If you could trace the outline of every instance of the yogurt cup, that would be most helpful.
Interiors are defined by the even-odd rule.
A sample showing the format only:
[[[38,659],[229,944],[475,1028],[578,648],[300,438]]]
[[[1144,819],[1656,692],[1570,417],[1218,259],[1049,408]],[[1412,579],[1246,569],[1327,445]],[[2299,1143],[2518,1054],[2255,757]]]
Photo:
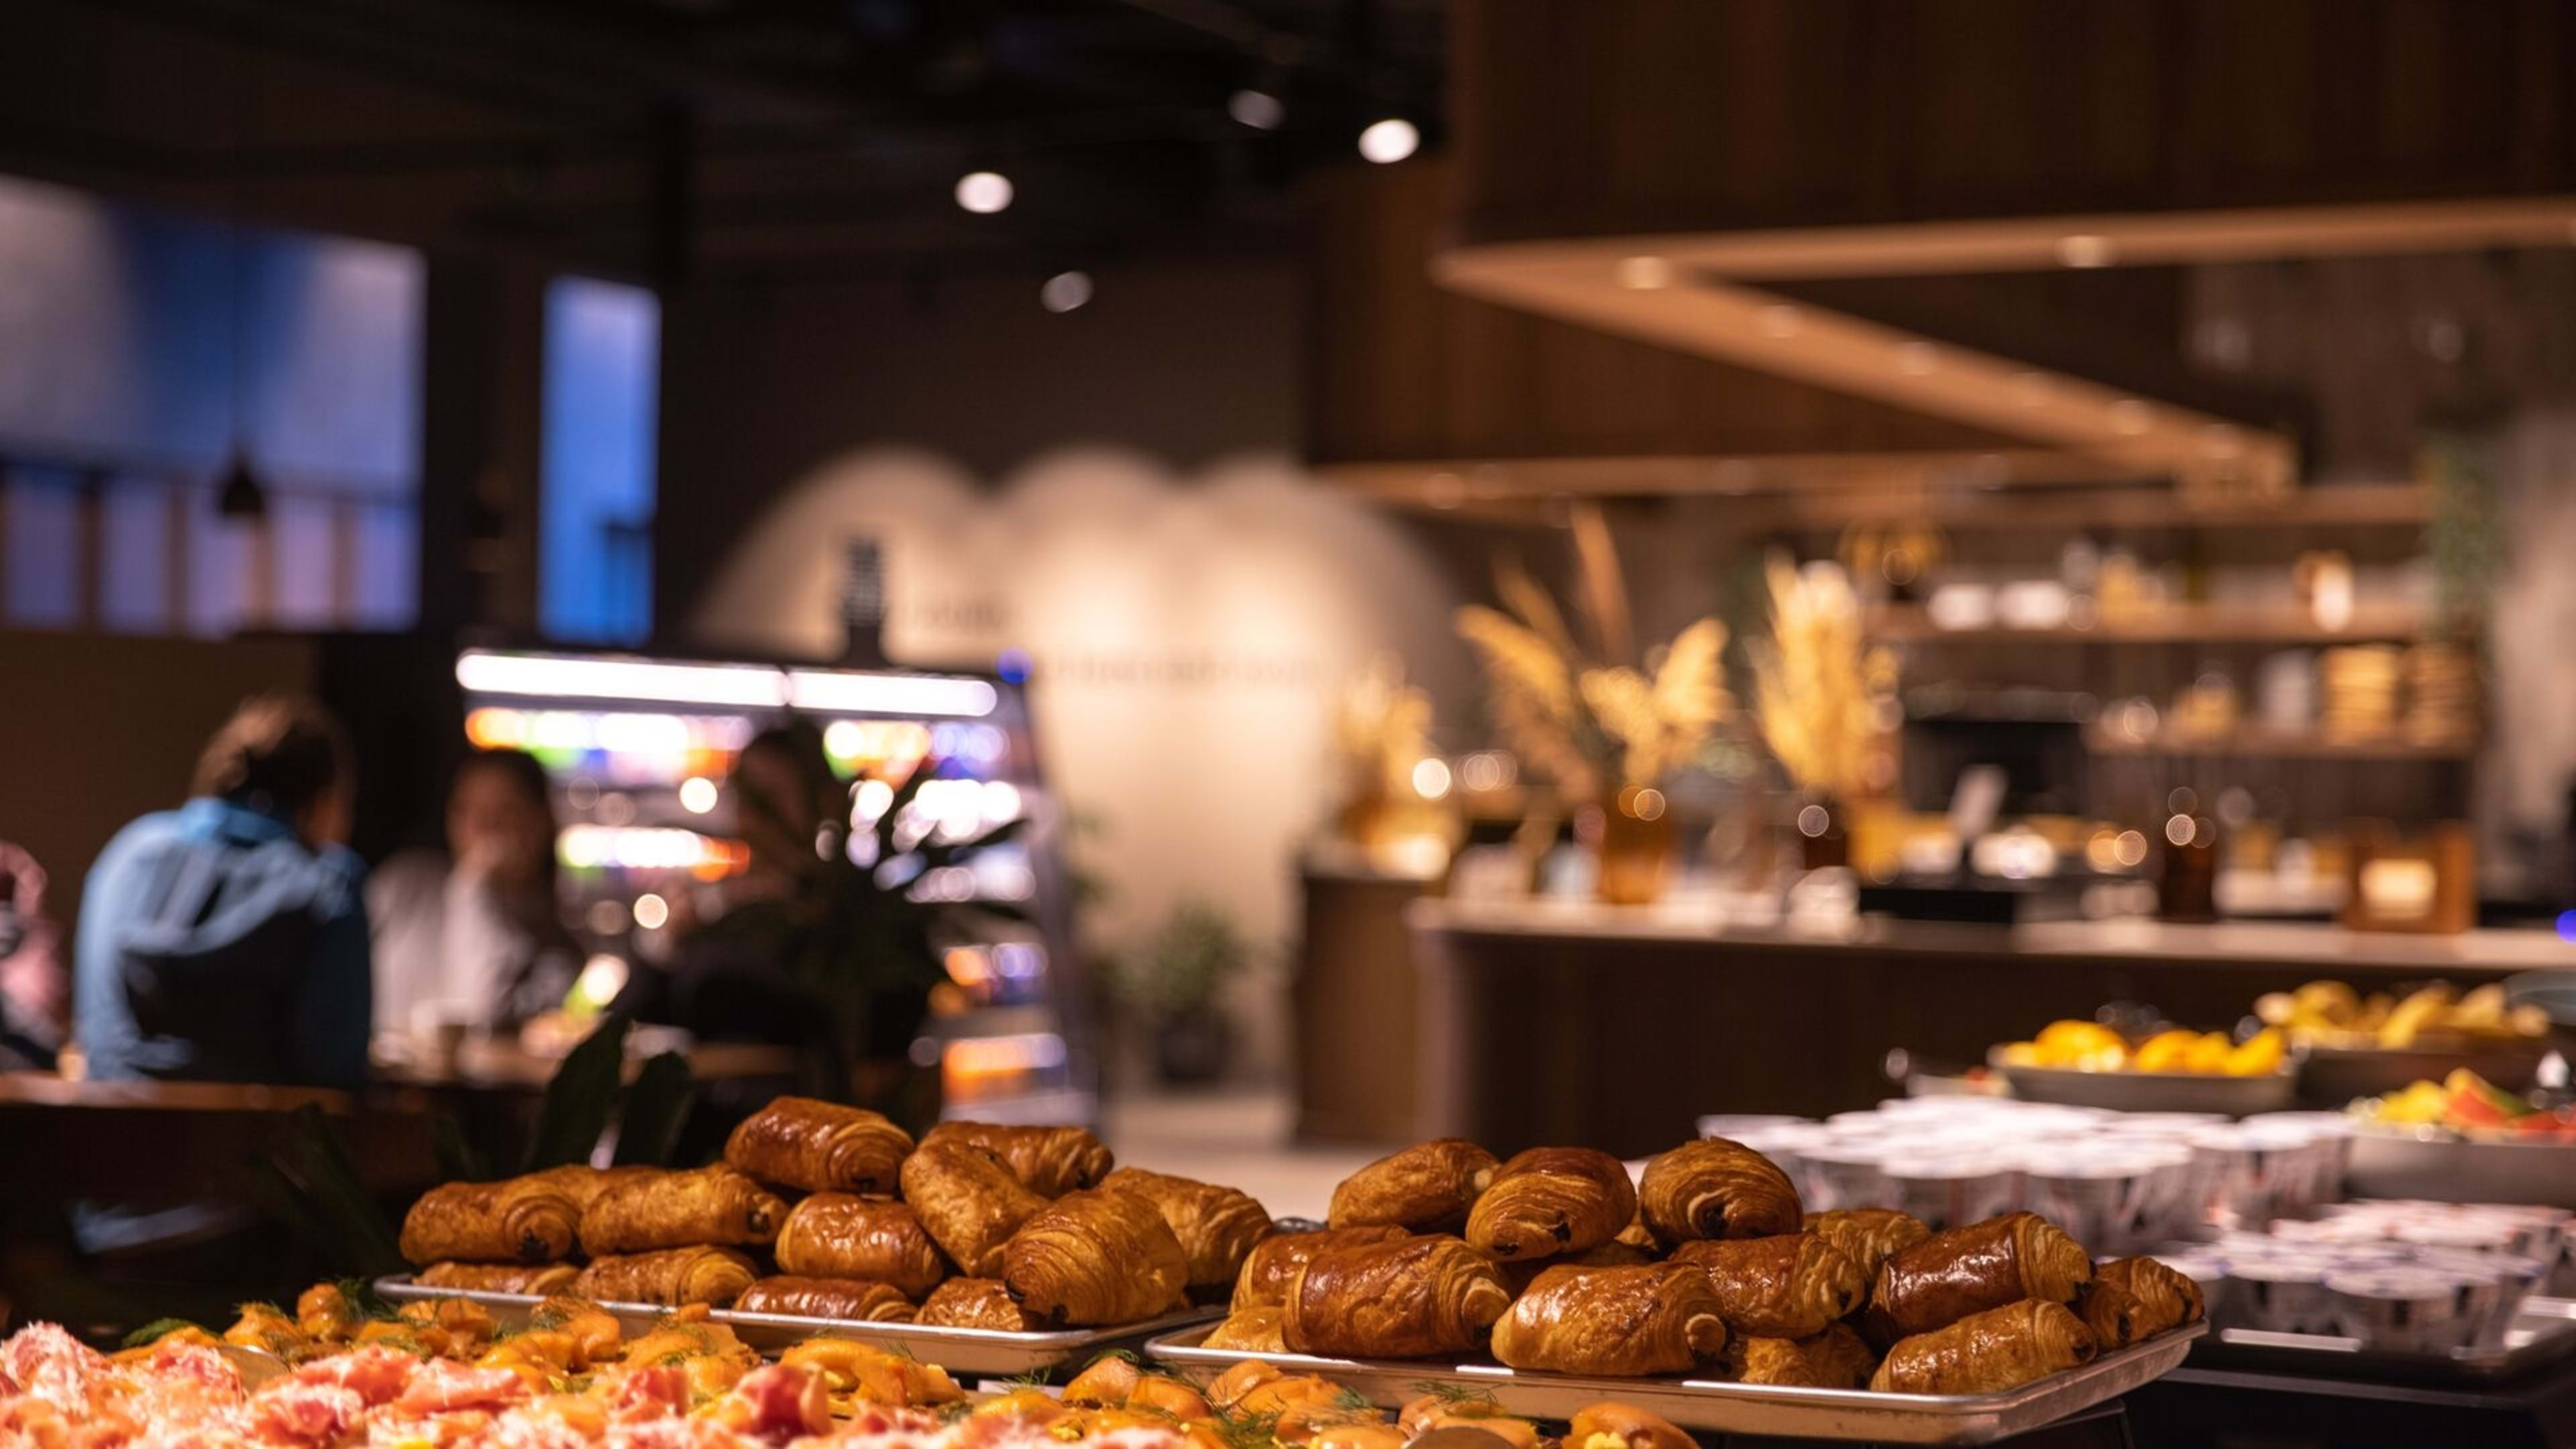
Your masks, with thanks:
[[[2009,1157],[1989,1152],[1941,1154],[1889,1154],[1879,1163],[1890,1205],[1917,1218],[1936,1231],[1967,1225],[2016,1209],[2022,1198],[2021,1182]]]
[[[2231,1325],[2271,1332],[2315,1334],[2335,1332],[2337,1317],[2324,1280],[2331,1273],[2341,1271],[2324,1260],[2283,1256],[2260,1261],[2242,1262],[2230,1258],[2227,1269],[2232,1282],[2227,1298]]]
[[[2328,1274],[2323,1281],[2337,1330],[2369,1349],[2394,1352],[2443,1352],[2463,1342],[2467,1328],[2460,1314],[2460,1296],[2467,1280],[2459,1275],[2421,1267],[2393,1266],[2344,1269]]]

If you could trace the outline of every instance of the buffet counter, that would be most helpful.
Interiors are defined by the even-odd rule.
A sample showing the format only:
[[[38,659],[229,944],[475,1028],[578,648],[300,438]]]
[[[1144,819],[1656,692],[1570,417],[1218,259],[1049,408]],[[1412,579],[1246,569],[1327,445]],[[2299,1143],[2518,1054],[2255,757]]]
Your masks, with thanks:
[[[1688,1134],[1703,1111],[1819,1115],[1864,1106],[1888,1093],[1887,1053],[1901,1047],[1933,1069],[1981,1063],[1987,1048],[2061,1018],[2089,1018],[2106,1000],[2150,1001],[2178,1022],[2224,1027],[2246,1014],[2257,995],[2329,976],[2368,985],[2439,976],[2467,985],[2538,969],[2576,969],[2576,946],[2545,931],[2479,930],[2456,936],[2405,936],[2287,923],[2190,925],[2124,920],[1999,926],[1862,917],[1818,925],[1783,919],[1759,899],[1704,898],[1633,909],[1576,901],[1474,901],[1445,898],[1417,901],[1408,912],[1421,988],[1417,1060],[1422,1134],[1466,1136],[1506,1151],[1550,1141],[1591,1141],[1632,1156]]]

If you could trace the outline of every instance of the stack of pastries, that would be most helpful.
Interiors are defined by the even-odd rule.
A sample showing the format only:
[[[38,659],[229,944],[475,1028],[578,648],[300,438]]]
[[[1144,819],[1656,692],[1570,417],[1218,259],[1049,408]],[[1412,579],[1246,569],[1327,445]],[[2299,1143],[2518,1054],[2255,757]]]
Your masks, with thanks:
[[[1368,1165],[1335,1189],[1325,1231],[1265,1239],[1242,1262],[1227,1318],[1204,1342],[1210,1348],[1384,1360],[1485,1355],[1517,1369],[1595,1376],[1721,1374],[1752,1383],[1935,1394],[1991,1393],[2019,1386],[2200,1319],[2203,1307],[2192,1281],[2149,1258],[2095,1264],[2072,1238],[2032,1213],[2015,1213],[1937,1234],[1906,1214],[1876,1208],[1805,1214],[1792,1181],[1760,1153],[1713,1137],[1653,1157],[1634,1184],[1621,1162],[1594,1149],[1538,1147],[1505,1160],[1459,1139],[1422,1143]]]
[[[1129,1323],[1228,1291],[1250,1252],[1274,1227],[1260,1203],[1232,1188],[1114,1165],[1108,1148],[1082,1128],[944,1122],[919,1141],[877,1113],[807,1098],[779,1097],[732,1132],[720,1163],[693,1169],[563,1167],[494,1183],[445,1185],[421,1197],[406,1217],[400,1246],[425,1286],[539,1294],[569,1293],[602,1301],[729,1306],[738,1311],[1016,1331]]]

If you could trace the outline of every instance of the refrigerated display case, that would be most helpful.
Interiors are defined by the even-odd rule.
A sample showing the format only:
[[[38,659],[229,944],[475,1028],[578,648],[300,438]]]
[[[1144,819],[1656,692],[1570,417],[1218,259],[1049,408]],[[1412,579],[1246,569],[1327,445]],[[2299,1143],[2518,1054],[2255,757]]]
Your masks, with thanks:
[[[740,750],[763,728],[794,716],[818,725],[834,773],[848,785],[853,844],[863,841],[916,770],[934,772],[904,807],[896,838],[966,839],[1019,818],[1030,822],[1015,835],[952,866],[922,871],[907,887],[920,898],[1007,904],[1020,919],[963,911],[958,938],[942,944],[946,975],[915,1059],[940,1063],[949,1113],[990,1120],[1087,1121],[1096,1113],[1095,1076],[1079,1028],[1064,873],[1057,852],[1056,810],[1041,773],[1022,678],[1013,674],[850,669],[555,651],[468,649],[455,661],[468,741],[477,747],[526,749],[552,779],[563,828],[558,848],[571,922],[594,954],[576,993],[595,997],[632,962],[666,958],[677,930],[748,863],[725,784]]]

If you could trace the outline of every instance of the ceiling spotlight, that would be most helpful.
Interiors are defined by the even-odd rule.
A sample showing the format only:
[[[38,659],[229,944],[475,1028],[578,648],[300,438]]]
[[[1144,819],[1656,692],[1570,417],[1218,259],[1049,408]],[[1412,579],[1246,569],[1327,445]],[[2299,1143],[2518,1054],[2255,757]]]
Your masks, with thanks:
[[[1357,147],[1364,159],[1377,164],[1389,164],[1401,161],[1414,154],[1420,144],[1420,135],[1414,123],[1399,117],[1390,117],[1371,124],[1360,133]]]
[[[1227,112],[1234,121],[1249,128],[1266,131],[1276,129],[1285,119],[1284,103],[1275,95],[1259,89],[1246,88],[1235,91],[1227,101]]]
[[[1094,292],[1093,280],[1088,273],[1078,270],[1068,270],[1049,277],[1042,283],[1039,294],[1041,304],[1048,312],[1062,314],[1081,308],[1092,299]]]
[[[980,215],[995,214],[1007,209],[1014,199],[1014,186],[1008,178],[996,172],[979,170],[965,175],[957,181],[954,192],[956,202],[963,210]]]

